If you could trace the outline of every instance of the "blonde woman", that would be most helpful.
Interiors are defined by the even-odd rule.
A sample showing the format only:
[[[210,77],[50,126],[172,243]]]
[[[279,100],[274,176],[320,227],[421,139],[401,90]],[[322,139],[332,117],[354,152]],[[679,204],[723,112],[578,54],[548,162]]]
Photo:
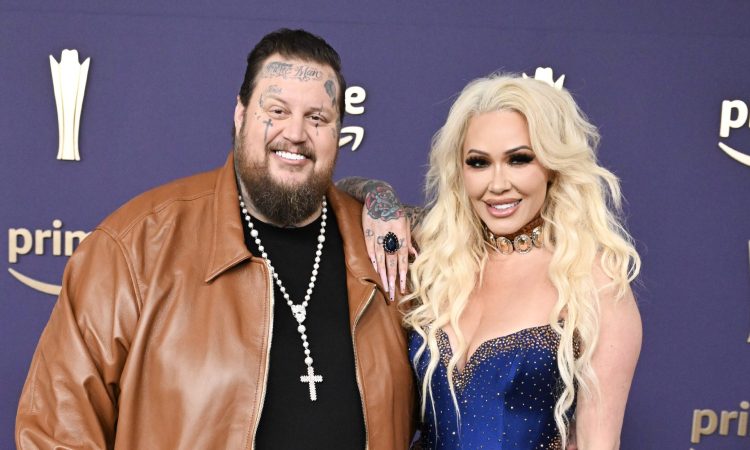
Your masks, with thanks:
[[[581,449],[618,449],[626,402],[641,344],[641,321],[629,284],[639,272],[640,259],[618,217],[621,199],[618,178],[596,163],[597,131],[586,119],[567,90],[559,90],[540,81],[512,76],[495,76],[475,80],[466,87],[451,108],[445,124],[434,136],[427,179],[428,207],[414,233],[421,251],[410,269],[411,293],[406,298],[405,324],[412,329],[409,352],[421,389],[422,448],[556,449],[576,446]],[[366,211],[368,235],[382,238],[388,224]],[[382,271],[394,246],[386,249],[386,259],[375,241],[368,243],[374,263]],[[373,190],[358,192],[372,203]]]

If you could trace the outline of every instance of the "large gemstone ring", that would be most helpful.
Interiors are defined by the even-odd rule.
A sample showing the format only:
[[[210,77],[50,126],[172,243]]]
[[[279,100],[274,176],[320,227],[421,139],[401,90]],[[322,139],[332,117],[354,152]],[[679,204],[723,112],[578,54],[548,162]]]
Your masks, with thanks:
[[[387,254],[393,254],[397,252],[400,248],[400,244],[397,236],[393,232],[389,232],[384,236],[382,245],[384,250]]]

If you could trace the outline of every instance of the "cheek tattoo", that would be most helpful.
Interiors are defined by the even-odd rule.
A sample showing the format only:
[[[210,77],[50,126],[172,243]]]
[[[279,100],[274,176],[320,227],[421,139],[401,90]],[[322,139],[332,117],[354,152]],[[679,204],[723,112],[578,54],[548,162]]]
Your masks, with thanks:
[[[268,138],[267,137],[269,128],[274,126],[273,125],[272,120],[269,118],[267,121],[263,122],[266,126],[264,133],[264,144],[268,142]]]

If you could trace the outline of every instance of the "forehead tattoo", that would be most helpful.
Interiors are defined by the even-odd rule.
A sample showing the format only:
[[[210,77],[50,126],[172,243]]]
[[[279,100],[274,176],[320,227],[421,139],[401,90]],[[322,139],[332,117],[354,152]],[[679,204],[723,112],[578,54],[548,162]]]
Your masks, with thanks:
[[[286,78],[289,73],[290,73],[292,68],[292,64],[278,61],[274,61],[267,64],[264,68],[262,74],[263,78],[268,78],[277,77]]]
[[[297,64],[278,61],[270,61],[263,69],[261,75],[262,78],[271,78],[296,79],[303,82],[321,80],[323,77],[323,73],[321,69],[315,66],[303,64]]]

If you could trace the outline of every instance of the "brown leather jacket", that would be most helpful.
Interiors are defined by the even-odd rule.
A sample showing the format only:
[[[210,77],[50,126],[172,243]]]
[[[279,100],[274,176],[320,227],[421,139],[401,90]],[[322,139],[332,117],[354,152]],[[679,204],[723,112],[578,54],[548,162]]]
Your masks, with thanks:
[[[63,288],[38,345],[19,403],[15,441],[20,449],[52,448],[181,449],[252,449],[264,399],[272,330],[273,292],[267,264],[247,251],[244,241],[231,155],[223,168],[167,184],[135,198],[110,216],[85,239],[71,258],[64,273]],[[361,204],[334,188],[327,193],[344,239],[351,330],[354,343],[357,380],[362,400],[369,449],[406,449],[413,432],[414,392],[405,336],[395,304],[388,305],[365,249],[361,228]]]

